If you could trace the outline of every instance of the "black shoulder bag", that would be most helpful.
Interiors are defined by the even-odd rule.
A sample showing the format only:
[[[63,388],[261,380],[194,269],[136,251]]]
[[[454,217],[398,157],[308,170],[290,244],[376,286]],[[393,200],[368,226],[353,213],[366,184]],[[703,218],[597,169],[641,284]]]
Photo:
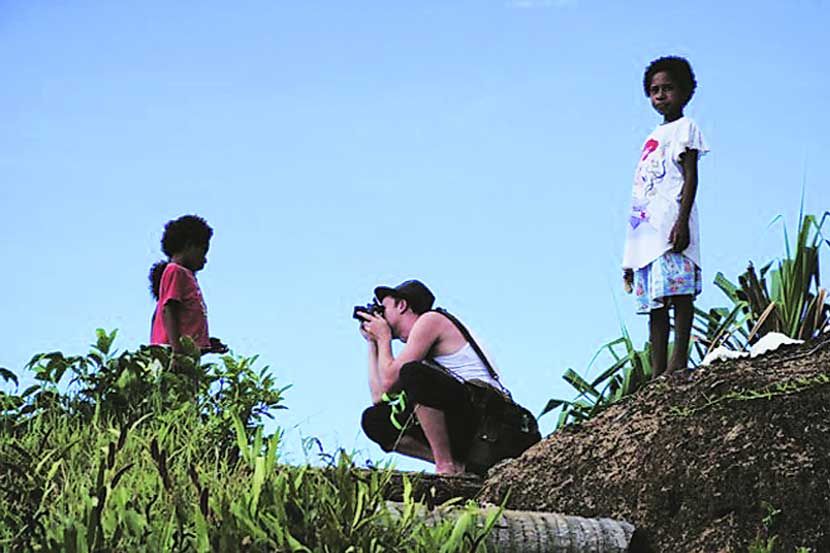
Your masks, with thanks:
[[[484,476],[491,466],[504,459],[517,457],[541,439],[536,419],[531,412],[514,401],[508,391],[501,384],[499,376],[480,347],[465,326],[455,317],[444,309],[438,308],[433,310],[448,318],[467,340],[494,380],[499,383],[499,389],[486,382],[478,380],[469,380],[464,382],[470,404],[477,420],[476,431],[465,459],[466,469]]]

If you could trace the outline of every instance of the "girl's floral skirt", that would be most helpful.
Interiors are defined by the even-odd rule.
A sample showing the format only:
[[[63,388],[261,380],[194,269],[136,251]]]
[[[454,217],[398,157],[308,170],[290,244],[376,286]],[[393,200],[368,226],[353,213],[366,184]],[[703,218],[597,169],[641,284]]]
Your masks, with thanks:
[[[696,296],[701,293],[702,287],[701,269],[696,264],[684,255],[679,253],[668,252],[648,265],[634,272],[634,291],[637,304],[637,314],[647,314],[653,310],[660,309],[666,306],[665,298],[669,296],[686,295]]]

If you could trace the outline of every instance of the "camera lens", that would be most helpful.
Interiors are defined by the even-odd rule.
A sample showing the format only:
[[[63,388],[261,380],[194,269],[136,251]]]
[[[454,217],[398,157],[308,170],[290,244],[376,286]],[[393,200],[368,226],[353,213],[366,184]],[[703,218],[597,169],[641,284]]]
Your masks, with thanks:
[[[354,319],[362,322],[363,320],[359,315],[359,313],[363,312],[367,312],[367,310],[365,306],[355,306],[353,309],[353,313],[352,318]]]

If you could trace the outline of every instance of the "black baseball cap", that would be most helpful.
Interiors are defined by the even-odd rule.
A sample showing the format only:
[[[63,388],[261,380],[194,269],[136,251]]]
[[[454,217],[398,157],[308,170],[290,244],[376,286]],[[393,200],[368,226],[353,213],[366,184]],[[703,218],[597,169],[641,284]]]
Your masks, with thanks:
[[[374,293],[376,298],[381,301],[387,296],[405,299],[409,305],[416,314],[421,314],[431,309],[434,302],[435,298],[431,291],[421,282],[417,280],[408,280],[393,288],[384,286],[375,287]]]

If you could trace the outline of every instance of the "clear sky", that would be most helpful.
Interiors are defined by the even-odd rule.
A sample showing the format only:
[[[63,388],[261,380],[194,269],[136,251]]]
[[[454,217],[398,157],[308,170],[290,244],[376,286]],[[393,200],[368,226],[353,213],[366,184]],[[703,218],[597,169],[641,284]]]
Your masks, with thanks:
[[[635,162],[643,139],[660,120],[642,93],[642,72],[651,59],[671,53],[689,57],[700,85],[687,111],[700,125],[713,152],[701,160],[699,197],[705,308],[725,301],[710,282],[719,269],[734,278],[751,258],[760,263],[783,251],[780,228],[767,225],[782,213],[793,231],[803,184],[808,212],[830,209],[826,162],[830,148],[829,2],[823,0],[655,2],[564,0],[225,2],[0,0],[0,337],[0,365],[19,371],[35,351],[84,353],[97,327],[118,328],[120,349],[147,342],[153,303],[147,289],[147,270],[159,258],[163,223],[188,212],[203,215],[215,229],[207,268],[198,276],[209,308],[210,330],[242,355],[260,354],[282,384],[293,384],[277,422],[287,430],[285,460],[301,461],[300,436],[317,436],[329,451],[341,446],[378,460],[382,453],[358,432],[361,411],[368,403],[364,344],[351,317],[352,306],[369,302],[373,286],[420,278],[486,342],[516,398],[538,414],[549,398],[573,396],[560,376],[569,366],[582,373],[598,346],[618,336],[621,319],[642,342],[647,321],[637,317],[618,280],[623,233]],[[542,418],[542,431],[551,431],[555,416]]]

